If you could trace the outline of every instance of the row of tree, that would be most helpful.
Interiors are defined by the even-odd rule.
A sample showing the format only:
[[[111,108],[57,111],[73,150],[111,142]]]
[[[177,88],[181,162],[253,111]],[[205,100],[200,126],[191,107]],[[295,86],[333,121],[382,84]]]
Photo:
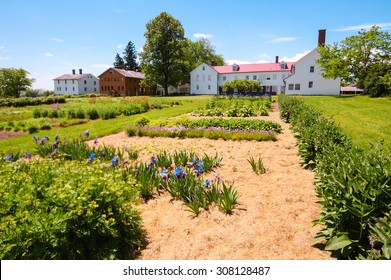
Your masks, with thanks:
[[[189,82],[190,72],[197,66],[204,62],[209,64],[224,65],[224,59],[222,55],[216,54],[215,49],[208,39],[204,39],[192,41],[184,36],[185,31],[179,20],[176,19],[166,12],[162,12],[156,17],[147,23],[145,35],[146,41],[139,55],[140,64],[137,63],[137,55],[134,44],[130,41],[124,51],[122,57],[117,53],[115,57],[114,66],[116,67],[134,71],[142,71],[146,78],[143,82],[143,86],[155,87],[157,85],[161,85],[164,89],[165,96],[167,95],[169,86],[175,86],[179,83]]]

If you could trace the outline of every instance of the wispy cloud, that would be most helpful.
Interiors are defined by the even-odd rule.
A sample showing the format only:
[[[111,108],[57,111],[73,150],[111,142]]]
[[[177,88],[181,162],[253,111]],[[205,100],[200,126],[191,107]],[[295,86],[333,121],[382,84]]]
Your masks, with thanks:
[[[277,37],[279,38],[274,38],[270,41],[273,43],[275,43],[290,42],[295,41],[299,38],[297,37]]]
[[[225,60],[226,64],[230,65],[237,64],[251,64],[251,62],[242,60],[234,59],[227,59],[229,60]]]
[[[65,41],[63,39],[57,38],[51,38],[52,41],[59,43],[63,43]]]
[[[0,61],[3,61],[10,60],[10,57],[0,57]]]
[[[378,26],[383,29],[391,29],[391,22],[387,22],[383,23],[375,23],[369,24],[369,23],[357,25],[355,25],[339,28],[331,30],[334,31],[341,32],[350,31],[358,31],[363,29],[365,30],[369,29],[374,25]]]
[[[284,57],[280,58],[280,61],[291,62],[295,62],[302,58],[303,57],[311,51],[307,50],[306,50],[302,53],[298,53],[296,54],[292,57]]]
[[[119,49],[121,49],[125,46],[122,44],[121,44],[117,45],[118,50]]]
[[[0,46],[0,50],[2,50],[6,48],[4,46]]]
[[[98,69],[106,69],[112,67],[113,67],[113,65],[105,64],[93,64],[92,67]]]
[[[52,53],[48,52],[47,53],[46,51],[45,56],[50,57],[54,57],[54,55]]]
[[[209,34],[200,33],[196,33],[192,36],[199,39],[203,38],[201,39],[208,39],[213,37],[215,35]]]

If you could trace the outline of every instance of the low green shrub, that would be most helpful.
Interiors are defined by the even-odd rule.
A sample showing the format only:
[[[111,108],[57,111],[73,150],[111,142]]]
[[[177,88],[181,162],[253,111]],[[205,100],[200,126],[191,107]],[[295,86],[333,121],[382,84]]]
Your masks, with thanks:
[[[2,200],[0,207],[0,259],[58,259],[77,260],[90,259],[94,260],[107,259],[134,259],[134,252],[140,247],[143,231],[141,227],[141,218],[139,212],[132,206],[138,194],[134,187],[135,181],[131,176],[123,177],[120,171],[116,169],[101,169],[99,164],[91,165],[80,164],[74,161],[64,161],[43,160],[28,164],[20,162],[3,164],[0,173],[1,188],[0,193]]]

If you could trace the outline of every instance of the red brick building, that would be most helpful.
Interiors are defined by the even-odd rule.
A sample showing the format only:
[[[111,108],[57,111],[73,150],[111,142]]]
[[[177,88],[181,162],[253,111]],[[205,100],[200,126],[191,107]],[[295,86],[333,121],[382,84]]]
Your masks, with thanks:
[[[155,93],[151,88],[144,88],[140,86],[140,82],[146,77],[140,72],[131,71],[112,67],[107,70],[100,75],[99,74],[100,93],[105,95],[118,96],[127,96],[146,95],[150,95]]]

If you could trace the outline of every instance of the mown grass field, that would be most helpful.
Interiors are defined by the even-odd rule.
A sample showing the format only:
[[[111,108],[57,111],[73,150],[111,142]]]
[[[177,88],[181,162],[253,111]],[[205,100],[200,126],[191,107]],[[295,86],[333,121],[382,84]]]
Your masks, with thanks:
[[[46,135],[53,139],[56,134],[68,136],[74,136],[84,132],[88,129],[93,137],[98,136],[100,137],[120,132],[126,127],[134,123],[137,118],[146,117],[151,120],[176,116],[190,112],[200,107],[205,105],[207,101],[212,97],[208,96],[197,96],[189,97],[183,96],[185,97],[148,97],[151,99],[172,99],[181,101],[182,105],[156,110],[152,110],[145,113],[128,116],[121,116],[113,119],[105,120],[98,120],[90,121],[87,123],[61,128],[52,128],[51,130],[38,132],[36,136],[42,136]],[[0,140],[0,153],[6,153],[22,151],[22,152],[31,151],[35,145],[31,134],[27,134],[21,136]],[[15,115],[16,119],[23,119],[20,115],[32,117],[32,114],[27,110],[32,110],[33,107],[30,108],[16,109],[22,113]],[[10,115],[7,120],[13,120]]]
[[[350,96],[311,96],[301,97],[307,104],[311,105],[320,110],[327,116],[331,116],[335,121],[341,125],[344,130],[352,139],[354,144],[366,149],[372,145],[384,140],[384,146],[391,147],[391,98],[371,98],[367,96]]]

